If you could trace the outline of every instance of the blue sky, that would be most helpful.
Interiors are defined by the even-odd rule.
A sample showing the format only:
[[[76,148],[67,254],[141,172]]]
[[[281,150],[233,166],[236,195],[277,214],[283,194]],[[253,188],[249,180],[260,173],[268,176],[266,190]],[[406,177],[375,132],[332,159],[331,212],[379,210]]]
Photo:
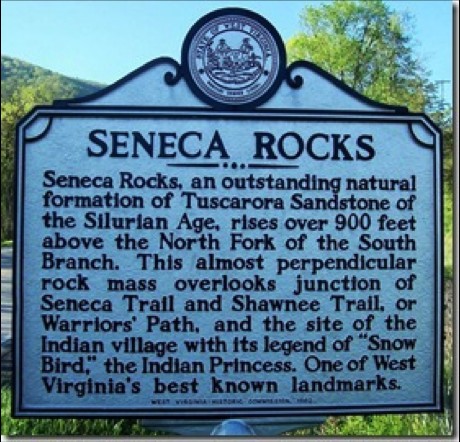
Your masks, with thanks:
[[[181,45],[187,31],[200,17],[214,9],[231,6],[245,7],[259,13],[269,20],[286,40],[300,30],[299,14],[306,5],[318,5],[326,2],[314,1],[86,1],[26,1],[1,0],[1,54],[13,56],[69,76],[110,84],[152,59],[166,55],[179,60]],[[431,80],[447,80],[451,82],[445,87],[445,100],[452,103],[452,47],[453,39],[452,22],[453,6],[450,0],[422,1],[418,0],[406,1],[385,1],[393,10],[410,12],[414,17],[414,37],[416,53],[432,73]]]

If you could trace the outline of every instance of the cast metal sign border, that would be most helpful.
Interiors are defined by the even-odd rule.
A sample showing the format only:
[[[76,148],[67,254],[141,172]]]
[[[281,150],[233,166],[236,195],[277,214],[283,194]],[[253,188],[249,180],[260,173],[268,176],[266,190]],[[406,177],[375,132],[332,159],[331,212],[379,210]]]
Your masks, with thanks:
[[[132,408],[111,408],[106,411],[99,411],[99,407],[93,408],[61,408],[57,410],[50,408],[39,408],[35,409],[25,408],[22,404],[21,375],[23,369],[22,346],[23,329],[26,325],[23,316],[22,306],[25,301],[22,283],[22,265],[24,251],[22,245],[19,250],[15,250],[16,273],[14,279],[14,292],[18,297],[18,303],[15,308],[14,329],[16,333],[15,371],[16,385],[14,392],[14,403],[17,408],[16,416],[31,416],[54,417],[76,416],[89,418],[94,417],[123,417],[130,416],[144,418],[164,418],[164,416],[190,418],[207,418],[242,417],[299,416],[333,414],[371,414],[377,412],[390,413],[424,411],[440,411],[442,406],[442,343],[438,330],[442,330],[442,297],[435,305],[435,339],[436,345],[433,349],[436,366],[434,371],[433,386],[434,397],[439,396],[432,402],[406,405],[402,404],[386,405],[333,406],[285,407],[265,407],[257,412],[252,408],[193,408],[162,408],[156,411],[149,411],[148,407],[136,409]],[[390,115],[377,113],[363,115],[350,112],[333,113],[329,115],[322,113],[296,113],[289,110],[243,113],[212,112],[207,109],[189,108],[130,108],[123,111],[118,107],[105,107],[95,110],[93,106],[81,106],[74,108],[63,106],[40,106],[25,120],[18,134],[18,143],[26,142],[25,133],[27,126],[26,122],[42,116],[48,118],[49,123],[46,128],[34,141],[46,135],[50,128],[54,117],[65,118],[124,118],[213,119],[226,118],[235,120],[320,121],[340,121],[378,123],[383,122],[410,125],[419,122],[428,122],[423,114]],[[22,167],[17,172],[20,182],[20,199],[18,207],[22,207],[21,214],[16,221],[18,228],[17,237],[21,246],[25,227],[22,221],[24,209],[22,204],[25,181],[25,157],[27,153],[25,149],[20,162]],[[437,298],[442,277],[442,269],[440,265],[442,253],[442,243],[437,236],[434,245],[436,253],[435,272],[436,280],[434,297]],[[443,223],[436,215],[436,210],[441,198],[436,185],[440,171],[434,154],[433,162],[435,166],[433,175],[435,206],[435,231],[439,232]],[[415,135],[411,130],[412,138],[423,147],[425,147]]]
[[[318,416],[325,415],[442,411],[443,404],[443,347],[442,342],[443,320],[443,275],[442,258],[443,254],[442,191],[442,150],[433,153],[434,230],[435,234],[434,243],[435,260],[434,265],[434,346],[432,350],[435,363],[432,382],[434,401],[423,403],[399,403],[379,405],[372,404],[353,406],[348,405],[277,407],[189,408],[162,408],[152,411],[149,407],[137,408],[110,407],[104,410],[100,407],[42,408],[25,407],[23,403],[22,376],[24,364],[23,351],[24,309],[23,265],[24,257],[24,209],[26,144],[44,137],[50,129],[54,118],[84,118],[153,119],[209,119],[287,121],[336,121],[406,124],[413,140],[423,148],[431,148],[442,141],[442,133],[425,114],[410,114],[405,107],[385,105],[362,96],[331,75],[309,62],[296,62],[285,68],[285,57],[284,46],[280,51],[281,64],[273,82],[260,96],[249,102],[230,103],[208,96],[195,83],[186,63],[188,51],[195,31],[202,28],[206,20],[221,17],[227,13],[240,14],[254,20],[261,20],[259,15],[237,8],[228,8],[211,13],[199,20],[187,35],[182,52],[182,66],[169,57],[158,58],[137,69],[112,85],[87,97],[70,100],[57,100],[52,106],[38,106],[19,122],[16,132],[16,189],[15,232],[13,291],[15,295],[13,326],[15,341],[13,362],[14,366],[13,417],[48,417],[123,418],[130,417],[163,419],[167,418],[200,419],[221,419],[230,417],[253,418]],[[183,77],[196,97],[212,107],[182,107],[87,105],[157,65],[169,65],[175,72],[168,71],[164,76],[165,85],[174,87]],[[274,95],[284,81],[293,90],[303,86],[303,77],[292,74],[296,68],[308,68],[360,102],[376,107],[378,111],[267,109],[255,109]],[[26,137],[26,130],[40,117],[47,119],[47,125],[34,137]],[[433,136],[434,144],[430,145],[418,137],[414,127],[421,123]],[[276,30],[262,17],[262,23],[273,35],[280,49],[282,42]]]

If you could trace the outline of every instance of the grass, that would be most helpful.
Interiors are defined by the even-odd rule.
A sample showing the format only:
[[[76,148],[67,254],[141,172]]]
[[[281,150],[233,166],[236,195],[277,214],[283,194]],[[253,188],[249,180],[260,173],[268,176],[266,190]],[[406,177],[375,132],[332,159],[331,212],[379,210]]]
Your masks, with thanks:
[[[453,205],[452,196],[446,195],[444,199],[444,270],[445,278],[452,279],[453,277]]]
[[[444,436],[451,435],[453,430],[452,423],[452,413],[447,412],[440,414],[376,415],[330,418],[322,426],[311,429],[299,430],[290,433],[290,435],[298,437],[307,436],[401,436]]]
[[[331,417],[322,425],[318,427],[307,429],[300,429],[287,434],[298,437],[311,436],[425,436],[451,436],[453,433],[453,371],[451,359],[447,358],[445,362],[444,381],[444,405],[445,409],[444,413],[402,414],[359,416],[343,417]]]
[[[167,433],[150,431],[140,426],[137,420],[133,419],[123,419],[121,420],[109,419],[16,419],[12,418],[10,413],[12,401],[11,387],[2,387],[1,396],[2,396],[1,421],[1,434],[11,436],[101,436],[157,436],[164,435]]]
[[[13,241],[11,240],[2,240],[1,245],[1,247],[12,247],[13,245]]]
[[[444,376],[445,380],[444,389],[445,411],[441,413],[376,415],[343,417],[329,417],[324,424],[316,427],[296,430],[285,434],[295,437],[317,436],[450,436],[453,432],[453,415],[452,411],[453,399],[453,376],[452,361],[447,359]],[[11,403],[11,387],[2,387],[1,434],[11,436],[81,436],[164,436],[168,433],[147,430],[140,426],[137,420],[133,419],[114,420],[110,419],[15,419],[10,417]]]
[[[386,415],[378,415],[343,417],[331,417],[322,425],[314,428],[300,429],[286,434],[293,437],[318,436],[445,436],[452,435],[453,427],[452,409],[446,409],[445,413],[428,414]],[[168,433],[151,431],[140,426],[137,420],[131,419],[114,420],[108,419],[14,419],[10,417],[11,401],[11,391],[10,387],[3,387],[2,394],[1,430],[3,435],[14,436],[111,436],[164,436]]]

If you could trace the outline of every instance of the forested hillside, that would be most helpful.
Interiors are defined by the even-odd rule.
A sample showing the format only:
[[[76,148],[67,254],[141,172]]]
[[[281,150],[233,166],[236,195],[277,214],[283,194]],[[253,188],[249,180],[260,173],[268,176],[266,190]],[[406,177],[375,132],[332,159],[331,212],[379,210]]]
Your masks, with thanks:
[[[54,82],[62,87],[64,94],[68,91],[72,91],[72,96],[82,96],[90,94],[102,88],[104,86],[93,82],[85,81],[64,76],[49,70],[6,55],[1,55],[1,98],[2,102],[10,98],[18,88],[25,86],[31,86],[36,85],[45,80]],[[62,96],[61,98],[71,98]]]
[[[18,121],[36,105],[52,103],[55,99],[67,99],[90,94],[102,88],[100,84],[67,77],[43,68],[12,57],[1,55],[1,62],[1,236],[2,240],[13,238],[14,200],[14,165],[15,127]]]

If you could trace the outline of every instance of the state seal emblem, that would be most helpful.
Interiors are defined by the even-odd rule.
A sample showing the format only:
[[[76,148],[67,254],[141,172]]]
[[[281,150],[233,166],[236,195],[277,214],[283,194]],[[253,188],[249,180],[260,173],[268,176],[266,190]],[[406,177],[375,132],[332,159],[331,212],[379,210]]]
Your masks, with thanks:
[[[190,30],[184,42],[182,50],[182,65],[187,83],[198,97],[215,107],[226,108],[232,107],[245,108],[253,108],[265,102],[279,87],[285,67],[286,59],[284,45],[279,35],[272,25],[262,17],[250,11],[238,8],[225,8],[207,15],[198,21]]]

